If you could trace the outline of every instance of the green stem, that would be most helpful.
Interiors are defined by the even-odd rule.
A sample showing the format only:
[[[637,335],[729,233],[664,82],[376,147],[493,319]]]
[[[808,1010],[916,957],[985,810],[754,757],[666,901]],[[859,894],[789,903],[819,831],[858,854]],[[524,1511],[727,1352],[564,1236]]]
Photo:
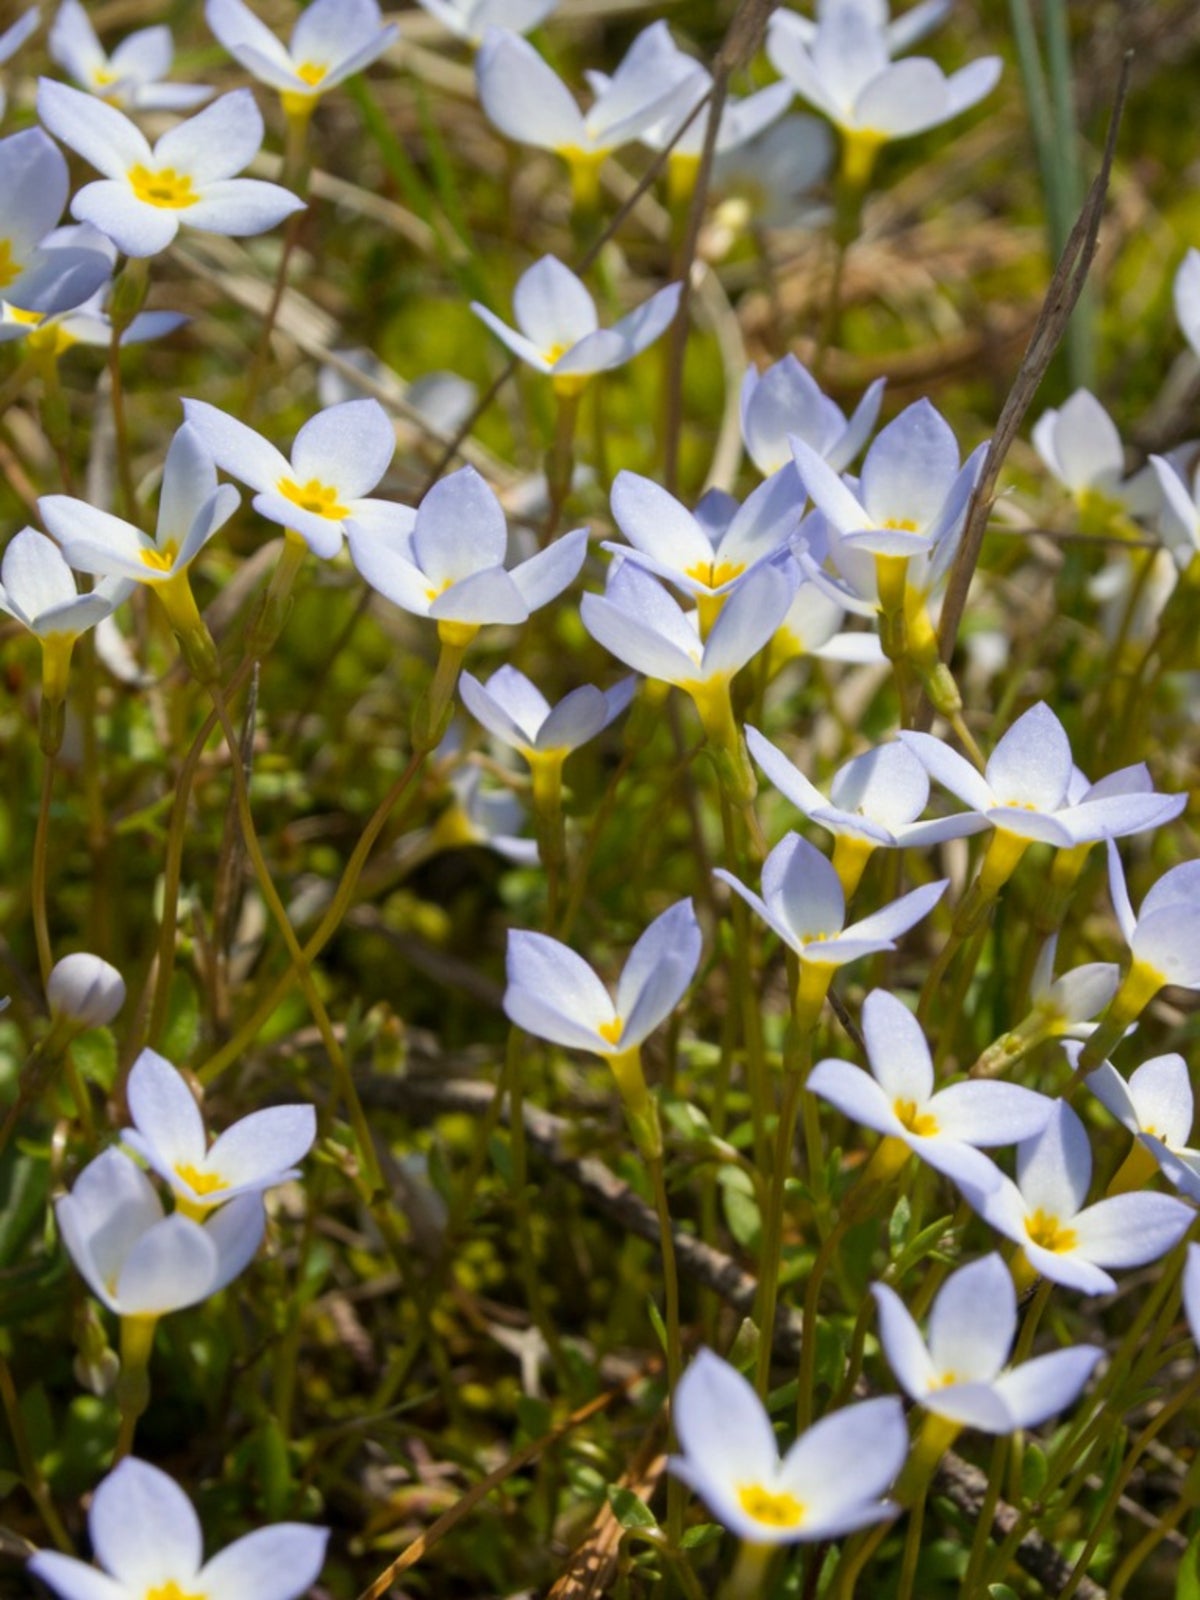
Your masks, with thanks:
[[[16,1389],[7,1361],[0,1357],[0,1402],[3,1406],[21,1477],[46,1529],[58,1550],[69,1555],[74,1554],[71,1541],[54,1503],[29,1438]]]
[[[756,1374],[756,1385],[760,1398],[765,1399],[769,1386],[774,1327],[782,1253],[786,1179],[792,1163],[797,1117],[807,1071],[791,1070],[785,1074],[784,1094],[777,1127],[775,1147],[771,1170],[771,1182],[763,1225],[758,1302],[756,1316],[759,1332]],[[811,1057],[811,1038],[811,1034],[799,1047],[805,1058]]]
[[[313,963],[341,924],[350,906],[356,886],[372,849],[392,812],[424,761],[424,754],[416,751],[368,822],[346,866],[333,898],[317,929],[304,947],[302,954],[306,963]],[[210,1085],[251,1045],[261,1029],[297,981],[298,971],[294,965],[288,968],[229,1041],[198,1069],[197,1076],[204,1085]]]
[[[48,923],[47,884],[48,843],[51,807],[57,757],[48,753],[43,760],[42,782],[32,861],[32,913],[39,966],[43,988],[47,985],[53,965],[53,955]]]

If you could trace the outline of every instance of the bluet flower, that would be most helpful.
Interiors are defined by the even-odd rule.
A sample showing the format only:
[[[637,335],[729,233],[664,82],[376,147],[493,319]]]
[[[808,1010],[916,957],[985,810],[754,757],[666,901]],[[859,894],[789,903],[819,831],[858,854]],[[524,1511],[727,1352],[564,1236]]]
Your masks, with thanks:
[[[692,88],[686,75],[680,78],[675,50],[662,23],[647,28],[637,37],[611,79],[607,80],[586,115],[580,112],[570,91],[530,44],[512,32],[497,28],[486,31],[476,62],[477,89],[485,113],[498,130],[514,142],[558,152],[570,165],[577,200],[590,204],[595,200],[598,168],[608,153],[638,138],[687,100]]]
[[[811,229],[828,219],[828,209],[814,200],[811,191],[825,180],[832,164],[833,140],[827,125],[818,118],[805,115],[785,116],[751,141],[720,156],[714,164],[714,187],[718,194],[706,246],[706,258],[719,258],[744,236],[752,219],[763,228],[797,230]]]
[[[513,929],[508,935],[507,976],[504,1009],[510,1020],[528,1033],[564,1047],[583,1050],[609,1060],[635,1050],[675,1009],[693,978],[701,953],[701,933],[690,898],[672,905],[648,926],[629,952],[614,998],[589,964],[567,946],[543,934]]]
[[[895,942],[928,913],[946,891],[948,879],[915,888],[869,916],[847,926],[844,891],[832,863],[816,848],[796,833],[789,833],[770,853],[763,865],[761,898],[722,867],[715,874],[731,887],[805,964],[831,970],[867,955],[895,948]]]
[[[799,359],[790,353],[760,374],[753,365],[746,370],[740,393],[740,413],[743,442],[755,465],[767,477],[794,463],[790,440],[797,436],[823,458],[835,473],[846,469],[866,444],[878,418],[886,379],[875,380],[866,390],[850,418],[823,391]]]
[[[76,639],[107,616],[130,594],[130,584],[107,581],[88,594],[79,594],[73,572],[53,540],[27,526],[11,540],[0,563],[0,609],[19,622],[41,641],[43,656],[43,692],[50,700],[61,700],[65,696],[71,656]]]
[[[1054,1102],[1034,1091],[1009,1083],[965,1081],[936,1089],[932,1059],[921,1026],[900,1000],[878,988],[868,995],[862,1010],[862,1029],[869,1062],[869,1073],[840,1058],[819,1061],[808,1078],[807,1088],[837,1107],[844,1115],[900,1144],[959,1185],[969,1181],[983,1189],[998,1181],[999,1173],[980,1149],[1016,1144],[1035,1135],[1048,1121]]]
[[[302,11],[295,24],[287,48],[241,0],[206,0],[205,14],[208,25],[225,49],[252,75],[281,94],[285,110],[291,115],[307,115],[321,96],[376,60],[400,35],[397,24],[384,24],[377,0],[315,0]]]
[[[865,184],[876,152],[886,142],[927,131],[964,112],[990,92],[1001,74],[999,57],[980,58],[947,77],[932,60],[916,57],[893,63],[889,41],[870,11],[856,4],[839,3],[825,10],[811,36],[790,11],[775,10],[768,26],[767,53],[772,64],[806,101],[825,114],[846,138],[846,175]]]
[[[83,89],[123,110],[190,110],[213,94],[211,86],[163,83],[172,68],[174,49],[170,29],[164,25],[142,28],[128,35],[110,54],[103,49],[81,0],[62,0],[48,34],[47,47],[51,58]]]
[[[1194,1095],[1187,1065],[1182,1055],[1172,1053],[1147,1059],[1125,1080],[1107,1060],[1086,1077],[1087,1087],[1143,1147],[1152,1160],[1136,1163],[1135,1173],[1141,1179],[1149,1176],[1156,1162],[1170,1182],[1193,1201],[1200,1201],[1200,1150],[1188,1145],[1194,1118]],[[1073,1067],[1078,1064],[1079,1046],[1065,1045]]]
[[[421,7],[452,33],[476,46],[480,44],[489,28],[507,31],[517,35],[524,35],[537,26],[556,10],[560,0],[417,0]]]
[[[47,316],[79,304],[101,286],[110,274],[106,256],[89,248],[48,246],[47,238],[59,220],[69,194],[69,176],[66,161],[50,139],[39,129],[28,129],[0,141],[0,299],[23,312]]]
[[[981,831],[987,822],[973,812],[918,822],[929,801],[929,779],[919,760],[902,743],[887,743],[853,758],[834,773],[827,798],[761,732],[747,725],[745,735],[750,752],[773,785],[807,817],[832,833],[835,839],[834,864],[848,894],[853,891],[869,856],[876,849],[929,845]]]
[[[897,592],[891,603],[898,605],[906,590],[921,600],[934,591],[948,571],[961,537],[970,500],[982,466],[986,447],[980,445],[961,466],[957,442],[947,423],[926,399],[909,406],[881,431],[865,455],[857,494],[851,490],[822,455],[798,434],[791,437],[793,456],[804,487],[829,524],[831,558],[853,593],[849,602],[867,611],[888,606],[889,580]]]
[[[710,628],[726,598],[752,568],[786,550],[800,529],[803,501],[797,483],[780,474],[756,488],[741,506],[723,496],[705,495],[693,513],[652,480],[624,469],[616,475],[611,492],[611,514],[632,548],[605,542],[604,549],[674,585],[697,602],[701,626]]]
[[[1155,1193],[1120,1194],[1086,1205],[1092,1170],[1091,1150],[1081,1119],[1065,1101],[1054,1101],[1051,1116],[1039,1133],[1017,1147],[1017,1182],[1003,1176],[986,1190],[967,1179],[959,1184],[970,1203],[992,1227],[1019,1245],[1031,1272],[1088,1295],[1113,1291],[1116,1286],[1106,1267],[1138,1267],[1167,1253],[1182,1237],[1195,1217],[1192,1208],[1171,1197]]]
[[[1039,419],[1032,432],[1032,441],[1044,464],[1073,497],[1082,512],[1089,513],[1119,508],[1133,516],[1153,514],[1160,502],[1160,494],[1151,469],[1146,467],[1131,477],[1126,478],[1124,451],[1118,430],[1105,408],[1086,388],[1077,389],[1060,408],[1049,408]]]
[[[669,284],[606,330],[599,327],[595,303],[583,282],[554,256],[545,256],[522,274],[514,292],[514,312],[519,330],[512,329],[479,302],[471,302],[471,309],[513,353],[535,369],[551,376],[557,391],[576,394],[591,376],[628,363],[662,335],[675,315],[682,286]]]
[[[833,1540],[895,1515],[898,1507],[881,1497],[896,1478],[908,1453],[908,1435],[900,1402],[892,1397],[870,1400],[827,1415],[798,1438],[783,1457],[779,1455],[770,1418],[751,1385],[737,1370],[707,1349],[702,1349],[687,1368],[673,1398],[672,1420],[683,1453],[669,1458],[669,1469],[700,1497],[720,1523],[743,1540],[762,1545]]]
[[[497,739],[519,752],[531,766],[548,761],[560,763],[567,755],[596,736],[629,706],[637,684],[633,677],[626,678],[605,692],[588,684],[569,692],[553,708],[534,684],[516,668],[506,664],[498,669],[485,684],[466,671],[460,678],[460,695],[467,708]]]
[[[93,223],[127,255],[139,258],[157,255],[173,241],[181,225],[224,235],[242,236],[262,233],[305,206],[303,201],[277,184],[236,177],[260,151],[264,133],[263,121],[249,89],[226,94],[195,116],[168,130],[152,148],[136,125],[114,106],[44,77],[38,87],[38,113],[47,129],[103,174],[103,180],[88,184],[75,195],[71,209],[76,219]]]
[[[561,593],[575,579],[586,556],[587,530],[582,528],[564,535],[532,557],[507,570],[508,529],[498,498],[475,469],[466,466],[433,485],[412,519],[410,529],[368,527],[360,530],[352,519],[346,529],[352,560],[370,586],[403,609],[436,621],[443,642],[467,643],[484,624],[517,624]]]
[[[171,1186],[178,1211],[197,1220],[244,1194],[257,1194],[300,1175],[296,1164],[309,1152],[316,1135],[316,1116],[313,1107],[299,1104],[266,1108],[246,1116],[224,1131],[209,1147],[203,1116],[183,1077],[171,1063],[153,1051],[145,1048],[135,1061],[127,1081],[127,1100],[133,1127],[122,1132],[122,1140]]]
[[[252,506],[259,515],[299,534],[314,553],[325,559],[337,554],[352,523],[364,539],[404,536],[412,529],[415,514],[410,507],[368,496],[387,472],[396,448],[395,431],[386,411],[374,398],[349,401],[327,407],[303,425],[294,439],[290,460],[249,427],[207,402],[187,398],[183,403],[187,420],[221,469],[256,491]]]
[[[880,34],[891,57],[901,54],[939,25],[951,12],[954,0],[920,0],[895,18],[891,18],[889,0],[817,0],[815,21],[790,10],[785,13],[788,28],[807,44],[811,44],[817,37],[819,26],[841,6],[854,6]]]
[[[257,1252],[266,1224],[261,1196],[245,1193],[217,1211],[202,1225],[179,1212],[166,1216],[151,1181],[129,1156],[112,1147],[93,1160],[79,1176],[70,1192],[57,1201],[55,1208],[60,1234],[72,1260],[94,1295],[122,1318],[153,1319],[206,1299],[237,1277]]]
[[[995,1252],[952,1273],[937,1294],[930,1311],[927,1342],[896,1292],[881,1283],[871,1286],[879,1312],[880,1338],[887,1360],[905,1392],[928,1412],[957,1424],[994,1434],[1005,1434],[1037,1426],[1074,1403],[1104,1350],[1094,1345],[1079,1345],[1035,1357],[1015,1367],[1008,1364],[1017,1330],[1016,1296],[1011,1275]]]
[[[904,731],[899,736],[924,765],[929,774],[999,831],[1029,843],[1036,840],[1064,849],[1145,831],[1175,818],[1186,804],[1186,795],[1164,795],[1142,786],[1150,780],[1143,767],[1124,769],[1090,786],[1074,767],[1069,740],[1056,714],[1040,701],[1023,714],[996,744],[982,776],[969,762],[933,735]]]
[[[89,1540],[100,1569],[55,1551],[39,1551],[28,1561],[28,1569],[63,1600],[187,1600],[298,1600],[318,1578],[325,1559],[328,1530],[299,1523],[279,1523],[246,1534],[204,1562],[202,1529],[190,1501],[172,1479],[156,1467],[132,1457],[122,1461],[95,1489],[88,1515]]]

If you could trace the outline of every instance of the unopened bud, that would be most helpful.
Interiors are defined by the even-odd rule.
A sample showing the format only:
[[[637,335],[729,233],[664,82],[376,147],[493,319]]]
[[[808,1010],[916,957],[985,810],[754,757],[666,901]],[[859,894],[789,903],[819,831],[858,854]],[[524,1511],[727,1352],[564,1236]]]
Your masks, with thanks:
[[[115,1018],[125,1001],[126,985],[117,970],[99,957],[84,951],[63,957],[52,969],[47,984],[47,998],[53,1020],[73,1023],[83,1028],[105,1026]]]

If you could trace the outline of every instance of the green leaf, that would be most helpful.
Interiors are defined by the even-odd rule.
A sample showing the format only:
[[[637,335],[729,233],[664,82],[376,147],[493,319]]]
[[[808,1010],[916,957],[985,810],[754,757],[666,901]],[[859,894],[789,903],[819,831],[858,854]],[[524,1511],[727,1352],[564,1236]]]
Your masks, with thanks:
[[[897,1201],[889,1221],[888,1228],[889,1250],[893,1259],[899,1256],[907,1240],[912,1218],[911,1204],[907,1196],[902,1195]]]
[[[622,1528],[633,1529],[658,1528],[658,1522],[651,1510],[632,1490],[626,1487],[614,1485],[608,1488],[608,1500],[615,1517]]]
[[[1021,1463],[1021,1490],[1024,1501],[1031,1502],[1038,1500],[1048,1477],[1048,1462],[1044,1451],[1038,1444],[1031,1442],[1026,1446]]]
[[[162,1038],[161,1053],[174,1064],[190,1060],[199,1036],[200,1018],[200,1005],[198,992],[187,973],[177,969],[171,981],[167,1023]]]
[[[5,1164],[0,1180],[0,1266],[10,1266],[24,1243],[43,1216],[49,1182],[48,1164],[24,1153],[18,1153]]]
[[[118,1070],[118,1055],[115,1039],[109,1028],[97,1027],[78,1034],[71,1043],[70,1050],[72,1060],[83,1077],[107,1093],[111,1091],[116,1081]]]
[[[666,1354],[668,1342],[666,1327],[655,1300],[650,1295],[647,1302],[647,1312],[661,1348]]]
[[[757,1244],[761,1231],[761,1215],[753,1191],[753,1185],[748,1175],[738,1167],[724,1167],[718,1175],[726,1223],[738,1245],[752,1250]]]
[[[685,1530],[679,1542],[679,1549],[685,1551],[698,1549],[715,1542],[721,1538],[724,1530],[719,1524],[702,1523]]]
[[[1200,1600],[1200,1538],[1196,1537],[1200,1518],[1192,1517],[1192,1534],[1179,1565],[1174,1593],[1174,1600]]]

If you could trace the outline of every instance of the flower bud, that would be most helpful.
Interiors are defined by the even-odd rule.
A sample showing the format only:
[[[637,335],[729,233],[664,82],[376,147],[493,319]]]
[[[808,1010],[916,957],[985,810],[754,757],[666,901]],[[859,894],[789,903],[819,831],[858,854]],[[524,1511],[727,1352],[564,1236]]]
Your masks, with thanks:
[[[105,1026],[114,1019],[124,1003],[126,994],[125,983],[115,968],[95,955],[81,952],[63,957],[54,967],[47,982],[47,998],[53,1020],[71,1022],[83,1028]]]

